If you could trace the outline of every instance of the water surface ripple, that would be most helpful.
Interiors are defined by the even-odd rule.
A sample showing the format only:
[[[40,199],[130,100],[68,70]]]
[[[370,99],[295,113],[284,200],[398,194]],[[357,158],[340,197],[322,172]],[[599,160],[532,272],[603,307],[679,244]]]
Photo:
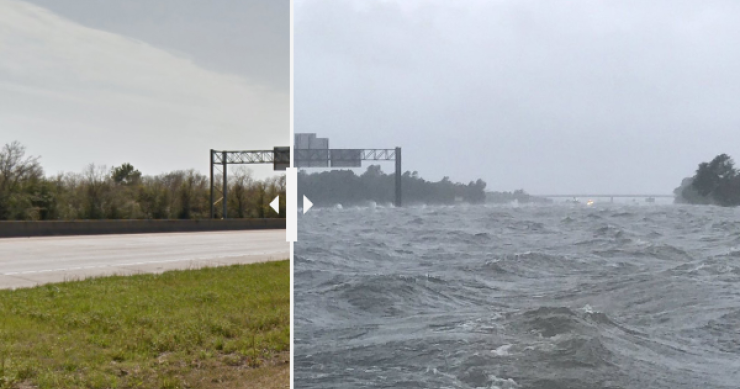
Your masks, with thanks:
[[[314,209],[299,218],[299,239],[295,247],[295,380],[297,388],[352,388],[359,387],[547,389],[648,388],[739,388],[740,384],[740,210],[711,207],[612,205],[589,206],[561,205],[522,207],[486,206],[326,209]]]

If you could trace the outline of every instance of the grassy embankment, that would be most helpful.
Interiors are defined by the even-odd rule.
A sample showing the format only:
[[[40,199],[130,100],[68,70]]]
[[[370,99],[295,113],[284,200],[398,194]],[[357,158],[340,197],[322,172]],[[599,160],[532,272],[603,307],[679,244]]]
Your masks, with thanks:
[[[26,289],[0,291],[0,388],[245,388],[250,387],[285,388],[289,387],[289,262],[281,261],[258,264],[168,272],[163,274],[100,278],[55,284]]]

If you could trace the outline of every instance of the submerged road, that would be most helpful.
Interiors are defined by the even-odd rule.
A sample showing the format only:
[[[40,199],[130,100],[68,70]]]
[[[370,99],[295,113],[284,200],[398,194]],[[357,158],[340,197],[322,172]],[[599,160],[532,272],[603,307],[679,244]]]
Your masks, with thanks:
[[[258,230],[254,231],[233,231],[178,233],[78,236],[21,238],[0,239],[0,289],[30,287],[46,283],[68,281],[108,275],[128,275],[144,273],[160,273],[167,270],[186,269],[289,259],[289,244],[285,239],[285,230]]]

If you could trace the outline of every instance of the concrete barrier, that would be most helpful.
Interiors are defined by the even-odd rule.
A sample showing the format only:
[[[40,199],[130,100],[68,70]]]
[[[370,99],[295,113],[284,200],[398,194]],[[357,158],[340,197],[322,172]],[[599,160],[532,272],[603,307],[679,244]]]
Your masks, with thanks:
[[[269,219],[228,219],[224,220],[212,219],[190,220],[85,220],[63,221],[0,221],[0,238],[7,237],[22,237],[68,235],[128,234],[139,233],[188,232],[270,229],[286,229],[286,219],[276,218]]]

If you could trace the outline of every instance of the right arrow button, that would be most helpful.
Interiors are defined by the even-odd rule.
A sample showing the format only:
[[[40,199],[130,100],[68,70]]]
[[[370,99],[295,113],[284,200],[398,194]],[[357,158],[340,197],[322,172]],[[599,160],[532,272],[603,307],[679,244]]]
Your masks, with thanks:
[[[305,214],[313,205],[313,204],[304,194],[303,199],[303,214]]]

